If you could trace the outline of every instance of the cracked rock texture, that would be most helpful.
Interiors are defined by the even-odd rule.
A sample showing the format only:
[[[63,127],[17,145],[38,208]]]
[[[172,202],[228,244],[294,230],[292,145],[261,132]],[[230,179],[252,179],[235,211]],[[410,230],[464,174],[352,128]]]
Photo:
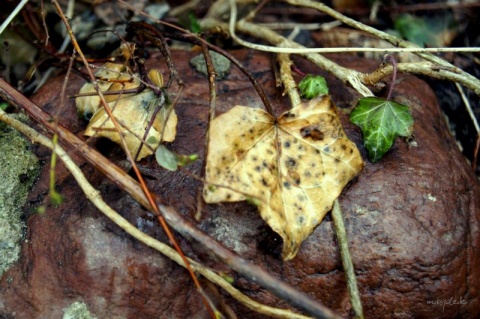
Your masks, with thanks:
[[[447,128],[433,93],[424,82],[412,76],[403,74],[394,92],[394,99],[411,107],[415,121],[414,130],[416,146],[399,139],[380,162],[372,164],[367,161],[365,168],[340,197],[366,318],[477,318],[480,314],[480,188],[467,163],[458,150]],[[57,208],[49,207],[45,215],[32,215],[27,218],[28,229],[20,260],[0,280],[0,318],[61,318],[64,308],[81,299],[95,318],[207,318],[205,310],[186,272],[151,249],[143,246],[128,236],[93,207],[60,164],[57,171],[59,179],[58,189],[67,200]],[[229,203],[218,205],[204,205],[197,226],[228,247],[345,316],[352,314],[332,223],[328,216],[304,243],[295,259],[285,263],[280,259],[281,241],[262,221],[255,208],[245,203]],[[174,51],[173,59],[185,84],[182,98],[176,108],[179,119],[179,133],[171,148],[182,154],[197,153],[203,159],[204,135],[208,113],[208,84],[204,75],[197,73],[188,63],[195,53]],[[202,185],[180,172],[166,172],[158,167],[153,158],[147,158],[140,163],[152,191],[162,195],[172,207],[193,219]],[[165,236],[151,215],[92,168],[84,165],[83,170],[109,204],[142,230],[162,240]],[[217,82],[217,112],[224,112],[236,104],[261,107],[261,103],[252,86],[236,68],[232,67],[226,78]],[[287,108],[288,101],[274,85],[270,55],[244,50],[234,53],[252,72],[273,100],[278,115]],[[258,286],[232,273],[206,254],[199,245],[182,239],[181,244],[187,254],[234,277],[236,286],[256,300],[279,307],[290,307]],[[359,98],[353,91],[327,75],[333,101],[340,107],[340,116],[348,136],[355,141],[366,159],[358,128],[349,123],[345,110]],[[226,304],[241,318],[264,318],[203,282],[220,309]],[[51,113],[56,107],[63,77],[52,81],[35,96],[34,101]],[[72,99],[64,110],[62,123],[80,135],[86,123],[76,117]],[[114,161],[124,164],[124,157],[116,145],[104,140],[92,140],[98,149]],[[342,65],[365,71],[373,71],[378,63],[347,56],[336,58]],[[44,168],[43,175],[29,198],[34,203],[44,202],[48,189],[48,169]],[[325,74],[299,58],[295,64],[304,72]],[[84,80],[73,78],[66,94],[71,95],[77,92]],[[187,168],[200,175],[202,160]],[[47,160],[48,152],[38,147],[37,156]],[[159,66],[157,56],[148,61],[147,67]]]

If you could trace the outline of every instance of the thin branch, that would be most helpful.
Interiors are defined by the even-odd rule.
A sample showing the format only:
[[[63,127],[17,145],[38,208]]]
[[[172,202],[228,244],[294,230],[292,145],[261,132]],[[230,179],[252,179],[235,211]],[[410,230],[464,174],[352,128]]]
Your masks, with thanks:
[[[301,99],[297,89],[297,85],[295,81],[292,76],[291,69],[293,63],[290,58],[288,54],[281,53],[277,55],[277,60],[280,65],[280,77],[282,81],[284,88],[284,93],[287,93],[290,99],[291,107],[295,107],[297,105],[301,103]]]
[[[470,104],[470,103],[463,90],[461,86],[457,83],[455,83],[457,88],[459,92],[470,117],[475,128],[477,137],[474,149],[474,152],[472,162],[472,169],[475,171],[477,163],[478,154],[480,142],[480,128],[478,122]]]
[[[345,68],[317,53],[299,53],[308,60],[325,70],[327,70],[346,84],[350,84],[354,88],[363,96],[373,96],[373,94],[361,81],[362,73],[351,69]],[[284,47],[305,48],[298,43],[289,40],[279,34],[268,28],[262,27],[256,24],[242,20],[237,23],[238,30],[269,42],[279,47]],[[223,28],[228,27],[228,25],[212,19],[205,19],[201,21],[202,27],[209,28],[216,26],[220,26]]]
[[[412,44],[385,33],[385,40],[389,39],[394,42],[399,46],[404,46],[401,48],[374,48],[352,47],[347,48],[343,47],[331,48],[301,48],[293,46],[287,46],[279,48],[274,46],[269,46],[257,44],[245,41],[239,38],[235,32],[235,23],[237,15],[237,10],[235,0],[229,0],[231,5],[231,11],[229,23],[229,30],[230,34],[235,41],[244,46],[261,51],[280,53],[300,54],[309,53],[327,53],[350,52],[410,52],[419,54],[423,53],[458,52],[480,52],[480,47],[436,48],[426,48],[416,47]],[[315,2],[307,0],[284,0],[288,3],[299,6],[308,7],[320,10],[347,24],[362,30],[372,29],[378,32],[381,32],[347,17],[319,2]]]
[[[421,62],[417,63],[397,63],[397,71],[400,72],[425,75],[433,78],[452,81],[463,85],[471,90],[478,95],[480,95],[480,80],[462,71],[455,67],[442,66],[431,62]],[[372,73],[366,74],[359,73],[361,82],[369,85],[373,85],[385,77],[393,73],[393,69],[392,65],[380,65],[380,67]]]
[[[405,71],[418,74],[423,74],[460,83],[480,95],[480,80],[468,73],[458,68],[441,58],[428,52],[479,52],[480,48],[420,48],[414,44],[383,32],[347,17],[321,3],[308,0],[285,0],[285,2],[298,6],[313,8],[326,13],[336,19],[354,28],[367,32],[400,48],[387,49],[379,48],[306,48],[292,41],[287,40],[271,30],[262,26],[248,22],[243,19],[236,23],[237,30],[272,43],[274,47],[248,43],[235,36],[236,7],[235,2],[231,0],[231,15],[228,25],[219,23],[219,21],[211,19],[203,19],[202,26],[211,27],[221,24],[224,29],[228,28],[233,38],[243,45],[260,50],[278,53],[295,53],[299,54],[320,67],[330,72],[345,83],[349,83],[354,88],[363,96],[370,96],[374,94],[362,84],[372,84],[359,72],[343,68],[315,52],[412,52],[432,63],[420,63],[398,64],[398,71]]]
[[[16,16],[20,11],[26,4],[29,1],[27,0],[22,0],[15,8],[11,13],[0,26],[0,35],[2,34],[5,29]]]
[[[393,88],[394,88],[397,76],[397,63],[394,57],[390,55],[387,55],[384,60],[391,63],[393,69],[393,73],[391,81],[389,88],[387,98],[385,99],[390,100],[391,96],[392,96]]]
[[[348,245],[348,237],[346,232],[339,201],[338,202],[338,198],[334,203],[332,211],[332,216],[337,237],[338,244],[343,267],[344,268],[347,285],[353,310],[355,314],[355,318],[361,319],[364,318],[363,311],[360,299],[360,294],[357,285],[356,277],[354,272],[354,268]]]

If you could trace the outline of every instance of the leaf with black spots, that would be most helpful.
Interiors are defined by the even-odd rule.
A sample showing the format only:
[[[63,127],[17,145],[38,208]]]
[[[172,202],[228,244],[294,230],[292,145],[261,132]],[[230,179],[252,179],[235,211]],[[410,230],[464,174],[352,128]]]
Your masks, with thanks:
[[[355,144],[348,139],[343,130],[336,112],[336,108],[327,95],[296,106],[282,115],[276,120],[263,110],[237,105],[211,122],[206,169],[206,184],[203,194],[206,202],[211,203],[240,201],[253,198],[258,205],[261,216],[283,239],[284,243],[282,256],[285,261],[294,258],[303,242],[323,219],[344,187],[363,168],[363,161]]]

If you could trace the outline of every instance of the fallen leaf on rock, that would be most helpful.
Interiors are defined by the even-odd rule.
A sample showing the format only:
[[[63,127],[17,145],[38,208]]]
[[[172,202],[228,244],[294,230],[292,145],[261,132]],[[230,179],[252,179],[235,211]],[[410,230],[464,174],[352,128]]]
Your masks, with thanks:
[[[105,95],[106,100],[115,118],[122,128],[121,132],[126,142],[128,149],[133,156],[141,149],[135,160],[140,160],[145,157],[151,155],[162,141],[172,142],[176,135],[176,126],[178,121],[175,111],[168,106],[163,106],[156,116],[145,140],[146,147],[141,141],[157,106],[165,103],[163,97],[158,97],[151,89],[147,88],[138,93],[132,93]],[[98,95],[76,97],[77,110],[81,116],[88,117],[88,113],[93,113],[84,135],[89,136],[105,137],[123,146],[120,135],[105,110],[101,105]],[[130,75],[121,73],[124,69],[123,65],[111,63],[106,63],[103,68],[94,74],[106,81],[98,81],[100,89],[106,92],[111,92],[135,89],[140,85],[138,78]],[[161,74],[155,70],[151,70],[148,75],[154,84],[159,86],[163,84]],[[88,83],[81,88],[80,93],[96,93],[92,84]]]
[[[346,137],[336,113],[336,108],[327,95],[296,106],[282,115],[276,120],[263,110],[237,105],[211,122],[206,169],[206,184],[203,194],[206,203],[231,202],[252,199],[258,204],[261,216],[283,239],[284,243],[282,256],[285,261],[295,257],[303,240],[307,238],[328,212],[346,184],[363,168],[363,161],[355,144]]]

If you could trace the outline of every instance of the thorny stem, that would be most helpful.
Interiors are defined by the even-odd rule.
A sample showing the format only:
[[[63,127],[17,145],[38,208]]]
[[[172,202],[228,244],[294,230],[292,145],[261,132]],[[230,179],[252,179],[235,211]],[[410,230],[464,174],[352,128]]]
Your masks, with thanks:
[[[128,148],[125,140],[122,134],[119,134],[126,154],[139,181],[142,189],[147,199],[155,214],[171,243],[182,257],[188,271],[197,289],[201,296],[205,306],[212,318],[216,318],[214,311],[207,299],[196,276],[190,266],[180,247],[174,237],[164,218],[161,214],[156,205],[152,195],[147,186],[142,175],[139,170]],[[104,108],[114,125],[117,132],[121,132],[120,126],[115,119],[111,110],[108,105],[88,64],[88,62],[83,54],[81,49],[66,18],[63,13],[61,8],[56,0],[51,0],[67,29],[75,49],[79,54],[83,62],[92,81],[93,86],[98,93],[101,102]],[[175,74],[171,73],[171,80]]]

